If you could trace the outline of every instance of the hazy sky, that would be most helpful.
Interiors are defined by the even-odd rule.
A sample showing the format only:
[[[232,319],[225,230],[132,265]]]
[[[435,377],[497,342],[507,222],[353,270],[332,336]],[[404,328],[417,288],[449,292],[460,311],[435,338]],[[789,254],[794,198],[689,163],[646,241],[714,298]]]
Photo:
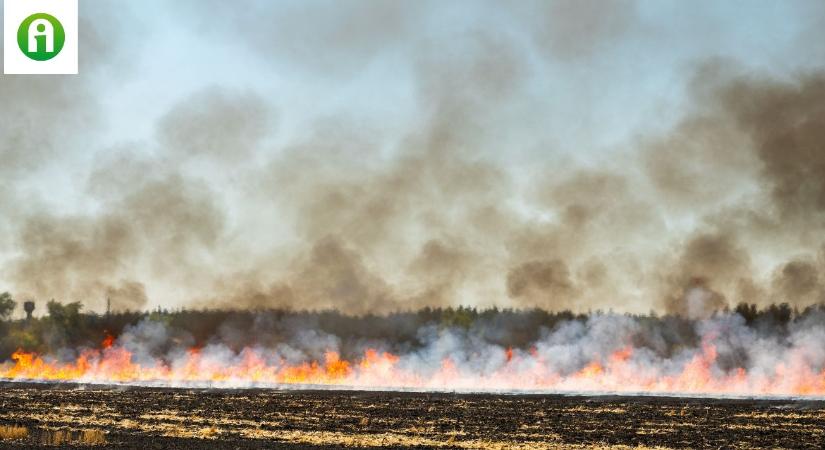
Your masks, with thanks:
[[[746,217],[741,205],[758,210],[777,180],[762,178],[764,158],[752,161],[728,146],[749,146],[748,132],[702,131],[731,108],[714,104],[714,84],[727,93],[728,80],[773,80],[793,90],[801,76],[818,76],[825,63],[825,5],[820,1],[547,1],[535,2],[251,1],[123,1],[81,0],[80,76],[0,76],[0,287],[20,295],[84,301],[88,308],[100,310],[107,295],[121,307],[246,304],[257,306],[337,307],[359,312],[443,304],[601,308],[640,311],[661,307],[674,283],[687,290],[661,267],[681,267],[697,237],[728,236],[718,217]],[[796,240],[765,238],[777,235],[754,224],[738,225],[749,232],[731,247],[748,253],[734,259],[746,268],[729,274],[769,297],[788,258],[818,261],[817,226],[802,220]],[[670,162],[680,167],[707,162],[709,153],[734,155],[729,160],[672,177],[694,177],[696,197],[671,196],[664,187],[672,176],[650,168]],[[711,280],[700,284],[729,303],[740,300],[742,282]],[[587,226],[568,223],[585,205],[589,216],[613,211]],[[825,151],[817,140],[813,152]]]

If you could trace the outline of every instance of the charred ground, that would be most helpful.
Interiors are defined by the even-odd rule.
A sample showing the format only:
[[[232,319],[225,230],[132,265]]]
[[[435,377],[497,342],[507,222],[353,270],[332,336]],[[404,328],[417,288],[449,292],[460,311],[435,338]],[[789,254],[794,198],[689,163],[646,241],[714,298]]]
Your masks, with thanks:
[[[119,388],[70,384],[35,384],[5,383],[0,386],[0,429],[25,429],[24,436],[0,442],[6,448],[35,448],[54,441],[56,433],[63,446],[123,448],[294,448],[385,447],[464,448],[656,447],[675,448],[822,448],[825,442],[825,401],[678,398],[660,397],[467,394],[394,392],[165,389],[153,388]]]

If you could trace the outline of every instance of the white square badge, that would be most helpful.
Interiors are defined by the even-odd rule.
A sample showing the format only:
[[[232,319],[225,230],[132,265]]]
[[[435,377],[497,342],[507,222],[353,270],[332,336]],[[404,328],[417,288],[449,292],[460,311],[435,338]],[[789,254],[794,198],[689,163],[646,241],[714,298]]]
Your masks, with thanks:
[[[3,70],[5,74],[78,74],[78,0],[4,0],[3,32],[4,40],[4,63]]]

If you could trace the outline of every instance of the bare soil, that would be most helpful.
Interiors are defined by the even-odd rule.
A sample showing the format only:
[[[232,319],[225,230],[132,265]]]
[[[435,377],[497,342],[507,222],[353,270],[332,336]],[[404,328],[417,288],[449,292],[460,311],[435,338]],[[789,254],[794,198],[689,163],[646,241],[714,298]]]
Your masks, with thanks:
[[[97,386],[70,384],[28,384],[0,382],[0,447],[22,449],[49,446],[65,448],[215,449],[266,449],[291,448],[324,449],[347,447],[372,448],[492,448],[825,448],[825,401],[714,399],[663,397],[465,394],[393,392],[181,389]]]

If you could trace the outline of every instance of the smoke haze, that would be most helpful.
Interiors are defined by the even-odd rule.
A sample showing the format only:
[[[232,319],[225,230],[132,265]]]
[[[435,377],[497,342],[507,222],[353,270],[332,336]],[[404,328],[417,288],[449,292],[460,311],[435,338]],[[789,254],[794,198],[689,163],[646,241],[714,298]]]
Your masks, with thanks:
[[[103,311],[108,297],[116,310],[180,307],[331,309],[357,314],[464,305],[528,308],[677,313],[694,320],[711,320],[712,311],[743,302],[761,305],[786,302],[800,308],[825,301],[825,69],[821,65],[823,12],[811,2],[766,3],[741,14],[709,2],[706,13],[685,13],[681,4],[611,1],[601,7],[565,0],[514,5],[492,2],[400,4],[380,1],[346,9],[334,2],[248,2],[243,9],[225,2],[132,5],[115,14],[114,6],[83,4],[80,77],[0,77],[0,288],[22,299],[81,301],[86,309]],[[739,21],[757,30],[762,23],[780,37],[743,35]],[[168,39],[192,49],[187,56],[155,43]],[[702,34],[669,25],[680,20],[703,26]],[[777,13],[796,25],[788,32],[772,23]],[[557,330],[540,343],[564,342]],[[164,11],[156,19],[140,22],[153,10]],[[611,327],[637,327],[610,318]],[[752,50],[766,41],[764,53]]]

